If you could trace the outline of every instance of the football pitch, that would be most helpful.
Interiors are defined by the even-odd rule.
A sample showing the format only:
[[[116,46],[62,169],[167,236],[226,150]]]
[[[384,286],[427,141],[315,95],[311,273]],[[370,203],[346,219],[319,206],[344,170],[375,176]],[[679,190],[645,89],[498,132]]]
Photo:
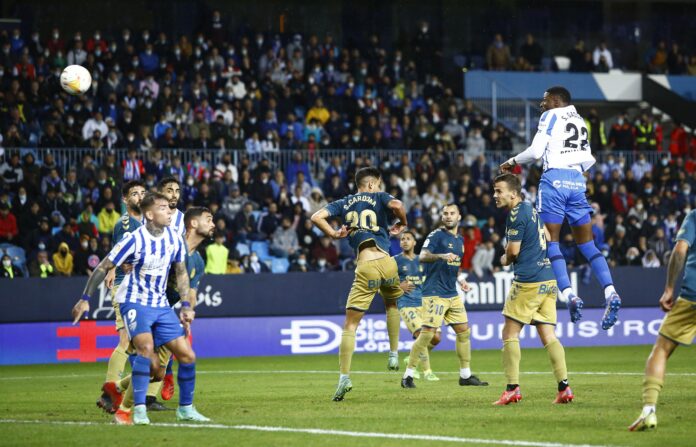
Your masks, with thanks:
[[[457,380],[458,360],[453,352],[433,352],[432,364],[441,382],[416,381],[417,389],[400,389],[401,372],[386,372],[387,354],[356,354],[353,361],[353,389],[343,402],[331,402],[337,379],[337,356],[330,355],[199,360],[195,404],[212,422],[201,425],[176,424],[174,412],[150,412],[151,426],[117,426],[95,406],[106,364],[74,364],[0,367],[0,445],[112,445],[125,446],[180,445],[203,447],[219,446],[351,446],[494,445],[551,447],[556,446],[671,446],[694,445],[696,414],[694,405],[696,376],[696,351],[681,346],[670,360],[665,387],[659,401],[657,432],[629,433],[626,428],[640,414],[642,371],[650,346],[566,349],[571,383],[577,399],[571,405],[551,405],[557,389],[544,349],[523,350],[521,385],[524,400],[519,404],[502,407],[491,406],[505,387],[500,351],[473,351],[473,371],[492,385],[486,388],[459,387]],[[176,407],[177,394],[167,405]]]

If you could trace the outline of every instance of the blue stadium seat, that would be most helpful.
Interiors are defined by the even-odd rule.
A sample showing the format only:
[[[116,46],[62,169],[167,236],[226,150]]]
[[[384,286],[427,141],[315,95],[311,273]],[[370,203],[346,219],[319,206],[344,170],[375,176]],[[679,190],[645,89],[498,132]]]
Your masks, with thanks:
[[[249,245],[244,243],[238,242],[235,247],[240,256],[242,256],[249,255],[251,251]]]
[[[11,259],[12,264],[19,268],[23,273],[24,277],[28,277],[28,269],[26,259],[26,253],[24,249],[10,244],[1,244],[4,246],[0,248],[0,252],[3,252],[8,255]]]
[[[283,258],[273,257],[271,260],[271,269],[272,273],[287,273],[290,264],[287,258]]]
[[[265,261],[271,259],[269,252],[269,245],[267,241],[255,241],[251,243],[251,251],[256,253],[261,261]]]

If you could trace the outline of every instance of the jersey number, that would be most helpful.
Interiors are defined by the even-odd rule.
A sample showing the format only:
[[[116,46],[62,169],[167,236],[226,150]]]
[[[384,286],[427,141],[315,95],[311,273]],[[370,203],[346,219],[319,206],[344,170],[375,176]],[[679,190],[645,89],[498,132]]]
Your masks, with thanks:
[[[353,229],[357,229],[368,230],[372,232],[379,232],[379,227],[377,224],[377,217],[376,213],[372,210],[368,209],[360,212],[352,211],[346,214],[346,220],[348,225]]]
[[[588,143],[588,132],[585,127],[581,127],[579,132],[576,125],[572,123],[568,123],[565,129],[567,133],[571,133],[572,135],[564,141],[564,147],[574,149],[579,148],[577,143],[580,138],[580,147],[582,150],[586,150]]]

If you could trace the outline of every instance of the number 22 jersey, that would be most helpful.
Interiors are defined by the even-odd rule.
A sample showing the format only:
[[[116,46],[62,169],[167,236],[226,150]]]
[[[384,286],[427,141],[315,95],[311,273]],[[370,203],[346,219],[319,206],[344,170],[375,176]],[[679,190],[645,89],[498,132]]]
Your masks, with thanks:
[[[378,248],[388,254],[390,245],[388,228],[392,214],[388,206],[390,201],[395,200],[393,196],[384,192],[360,192],[328,204],[325,208],[332,217],[341,217],[350,230],[349,243],[356,253],[364,242],[372,240]]]

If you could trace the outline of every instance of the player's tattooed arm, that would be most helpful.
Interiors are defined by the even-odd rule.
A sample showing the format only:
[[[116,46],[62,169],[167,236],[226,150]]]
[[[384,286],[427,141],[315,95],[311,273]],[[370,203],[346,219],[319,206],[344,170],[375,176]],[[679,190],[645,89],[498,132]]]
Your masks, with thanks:
[[[91,297],[97,290],[99,286],[105,278],[109,271],[115,268],[115,266],[112,261],[106,258],[100,262],[89,278],[83,292],[83,296],[86,295]]]
[[[311,220],[322,232],[328,236],[333,239],[340,239],[348,236],[349,232],[348,228],[344,225],[337,230],[331,227],[327,220],[330,216],[328,211],[324,208],[319,210],[311,216]]]
[[[432,263],[440,260],[444,260],[448,262],[456,262],[457,257],[454,253],[438,254],[431,253],[431,252],[425,249],[422,249],[419,256],[419,261],[426,263]]]
[[[684,267],[689,247],[688,243],[683,240],[678,240],[672,252],[669,260],[667,276],[665,287],[663,294],[659,301],[661,308],[665,311],[671,310],[673,303],[674,290],[675,284]]]
[[[115,267],[112,261],[107,258],[104,258],[92,273],[87,282],[82,296],[74,306],[72,310],[73,325],[77,323],[83,316],[87,317],[89,310],[89,299],[97,290],[109,271]]]
[[[182,300],[190,303],[189,288],[190,290],[190,281],[186,267],[184,262],[178,262],[174,264],[175,272],[175,277],[178,291]]]

